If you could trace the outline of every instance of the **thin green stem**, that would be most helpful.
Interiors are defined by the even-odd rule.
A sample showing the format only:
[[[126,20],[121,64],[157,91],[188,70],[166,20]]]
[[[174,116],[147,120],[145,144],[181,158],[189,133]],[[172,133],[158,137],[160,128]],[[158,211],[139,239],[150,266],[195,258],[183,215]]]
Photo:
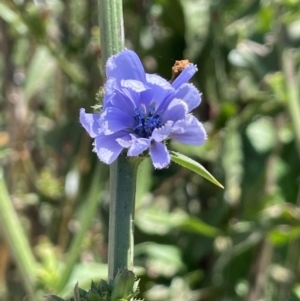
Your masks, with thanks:
[[[124,49],[124,32],[123,19],[122,0],[98,0],[99,8],[99,21],[100,31],[101,45],[102,65],[103,70],[105,70],[105,65],[108,58],[112,55]]]
[[[140,161],[128,161],[122,153],[117,160],[111,165],[110,174],[110,188],[111,192],[110,207],[109,234],[108,262],[109,270],[109,279],[113,279],[119,268],[133,268],[133,223],[135,204],[135,192],[137,168]],[[103,68],[105,71],[105,63],[110,56],[124,49],[124,34],[123,25],[122,0],[98,0],[99,6],[99,20],[101,39],[101,45]]]
[[[12,205],[11,200],[9,196],[3,176],[3,172],[0,168],[0,219],[1,231],[8,243],[11,253],[16,264],[19,270],[21,279],[24,286],[27,292],[29,300],[36,301],[37,297],[34,292],[34,284],[36,273],[37,264],[36,262],[21,224]]]

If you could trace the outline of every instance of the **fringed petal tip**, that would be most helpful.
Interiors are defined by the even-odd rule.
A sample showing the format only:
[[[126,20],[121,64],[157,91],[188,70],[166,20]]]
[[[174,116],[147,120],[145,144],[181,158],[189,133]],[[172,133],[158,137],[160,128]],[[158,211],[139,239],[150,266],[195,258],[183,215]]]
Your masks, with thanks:
[[[174,81],[172,84],[172,86],[176,89],[177,89],[183,84],[188,82],[198,70],[197,66],[193,64],[190,64],[182,71]]]
[[[93,151],[97,153],[98,158],[103,162],[107,164],[110,164],[114,162],[120,154],[123,149],[123,147],[116,141],[117,135],[114,134],[112,135],[107,136],[103,134],[95,138],[95,140],[93,144],[94,148]]]
[[[153,164],[153,166],[157,169],[162,169],[167,167],[168,166],[169,166],[171,159],[170,160],[170,155],[164,143],[156,142],[152,142],[151,146],[150,147],[150,156],[152,160]]]
[[[92,113],[85,113],[85,109],[81,107],[79,117],[80,122],[85,129],[87,131],[91,138],[95,138],[101,131],[101,116],[100,114]]]
[[[207,138],[207,135],[202,123],[199,122],[194,116],[190,115],[189,115],[187,119],[176,122],[173,128],[173,133],[169,137],[177,141],[185,144],[199,146],[203,144]]]
[[[175,97],[182,99],[187,105],[188,107],[188,112],[190,112],[200,105],[201,101],[202,101],[201,94],[199,91],[193,84],[189,83],[184,83],[177,89],[175,93]]]

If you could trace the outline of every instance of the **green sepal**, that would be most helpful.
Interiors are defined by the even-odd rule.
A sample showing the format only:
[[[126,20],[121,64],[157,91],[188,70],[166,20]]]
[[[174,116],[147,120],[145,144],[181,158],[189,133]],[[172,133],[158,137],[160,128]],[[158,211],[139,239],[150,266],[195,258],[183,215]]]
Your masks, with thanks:
[[[97,289],[98,293],[102,295],[102,296],[106,296],[111,294],[110,293],[112,290],[112,284],[110,284],[103,280],[100,280],[98,284]]]
[[[104,107],[100,104],[96,104],[90,107],[99,113],[101,113],[103,108]]]
[[[130,300],[135,294],[134,290],[135,280],[135,274],[131,271],[126,269],[122,269],[120,270],[119,270],[114,280],[113,290],[112,293],[111,297],[111,301],[124,300]]]
[[[139,301],[134,298],[138,293],[138,282],[140,282],[136,280],[135,274],[131,271],[126,269],[122,269],[117,272],[116,278],[107,282],[102,280],[97,284],[92,281],[90,290],[88,292],[78,287],[78,282],[74,288],[73,296],[69,301],[128,301],[130,300],[135,301]],[[56,296],[48,295],[50,296],[45,296],[45,301],[66,301]]]
[[[105,89],[104,86],[101,86],[96,94],[96,97],[95,98],[98,104],[101,105],[103,104],[104,97],[105,93]]]
[[[86,300],[91,301],[103,301],[106,299],[104,299],[96,293],[92,292],[89,292],[88,295],[88,299]]]

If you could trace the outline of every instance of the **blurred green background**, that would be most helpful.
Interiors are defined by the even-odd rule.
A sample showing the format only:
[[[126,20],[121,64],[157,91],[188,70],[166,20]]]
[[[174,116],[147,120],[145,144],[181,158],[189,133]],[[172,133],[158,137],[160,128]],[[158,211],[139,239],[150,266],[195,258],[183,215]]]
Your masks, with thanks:
[[[225,186],[225,191],[174,163],[167,169],[156,172],[148,161],[143,162],[139,170],[136,205],[135,260],[141,288],[140,297],[148,301],[237,301],[300,300],[300,102],[299,98],[300,76],[300,0],[124,0],[124,21],[127,47],[138,52],[147,72],[159,74],[168,79],[175,60],[186,58],[199,66],[193,82],[203,94],[203,102],[193,113],[203,122],[208,134],[208,140],[201,148],[172,143],[168,146],[200,162]],[[101,74],[101,51],[96,0],[0,0],[0,162],[2,171],[0,178],[0,300],[18,301],[28,294],[28,300],[39,300],[49,292],[68,297],[76,282],[83,288],[106,276],[109,193],[109,168],[99,162],[92,150],[92,142],[78,121],[79,108],[83,107],[92,112],[91,106],[95,104],[95,95],[103,82]]]

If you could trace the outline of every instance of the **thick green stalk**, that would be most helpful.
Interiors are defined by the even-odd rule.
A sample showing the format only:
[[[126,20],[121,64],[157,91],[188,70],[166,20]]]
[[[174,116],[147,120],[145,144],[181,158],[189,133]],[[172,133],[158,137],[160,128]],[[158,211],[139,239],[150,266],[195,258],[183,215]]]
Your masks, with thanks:
[[[117,160],[111,165],[110,174],[110,188],[111,192],[110,205],[109,234],[108,261],[109,271],[108,275],[110,279],[114,278],[119,268],[133,268],[133,223],[135,204],[135,198],[136,176],[139,161],[128,161],[122,153]],[[101,40],[101,48],[103,67],[105,71],[105,63],[110,56],[124,49],[124,32],[123,25],[122,0],[98,0],[99,6],[99,20]]]
[[[1,232],[4,236],[9,245],[10,251],[16,264],[18,268],[20,273],[20,277],[28,295],[28,300],[36,301],[37,299],[34,292],[34,282],[36,275],[36,270],[37,266],[36,262],[21,224],[12,205],[11,200],[9,196],[3,176],[3,172],[0,168],[0,220]]]
[[[133,235],[134,227],[133,223],[134,217],[135,203],[136,181],[137,170],[140,160],[136,158],[136,161],[130,161],[122,154],[115,163],[111,167],[110,186],[111,192],[110,207],[109,230],[108,266],[109,272],[109,279],[113,279],[119,268],[124,268],[133,269],[133,246],[134,240]]]

